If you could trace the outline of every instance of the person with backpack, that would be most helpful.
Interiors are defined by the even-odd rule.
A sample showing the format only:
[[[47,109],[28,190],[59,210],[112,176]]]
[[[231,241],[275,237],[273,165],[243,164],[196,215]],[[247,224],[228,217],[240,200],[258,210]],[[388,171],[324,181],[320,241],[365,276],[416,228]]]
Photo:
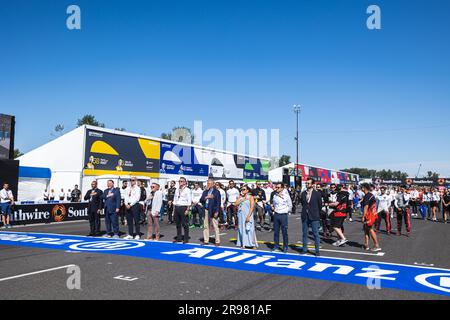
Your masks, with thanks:
[[[344,190],[343,191],[341,185],[337,186],[333,183],[330,188],[332,190],[331,195],[335,194],[335,200],[333,199],[334,197],[330,197],[331,203],[328,203],[328,207],[332,208],[333,210],[331,214],[331,224],[334,230],[340,239],[334,243],[333,242],[333,246],[340,247],[346,244],[348,241],[344,234],[344,222],[347,216],[347,211],[349,199],[349,193]],[[336,194],[336,190],[338,191]]]
[[[369,241],[371,237],[374,244],[373,252],[377,252],[381,251],[376,232],[374,229],[375,224],[378,219],[377,208],[377,203],[376,198],[371,191],[371,187],[367,184],[363,184],[362,189],[365,195],[363,201],[363,217],[362,221],[364,225],[364,248],[366,251],[370,250],[369,245]]]

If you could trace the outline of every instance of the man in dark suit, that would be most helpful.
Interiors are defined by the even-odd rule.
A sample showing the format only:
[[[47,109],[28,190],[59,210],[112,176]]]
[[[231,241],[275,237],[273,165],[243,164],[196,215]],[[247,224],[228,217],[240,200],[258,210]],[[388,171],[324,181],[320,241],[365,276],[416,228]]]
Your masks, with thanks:
[[[209,242],[209,233],[211,221],[215,232],[215,245],[220,246],[219,218],[219,214],[221,206],[221,197],[220,192],[216,189],[215,184],[213,179],[209,179],[207,183],[207,189],[203,193],[201,198],[199,202],[205,209],[205,213],[204,230],[203,232],[204,236],[204,240],[203,244],[208,246]]]
[[[302,212],[301,216],[303,233],[303,252],[305,255],[308,251],[308,238],[309,228],[311,228],[313,232],[315,243],[315,252],[316,256],[320,256],[320,238],[319,234],[320,220],[320,213],[322,206],[322,199],[321,195],[314,187],[315,179],[309,178],[306,182],[307,190],[303,191],[301,195]]]
[[[120,211],[121,203],[121,195],[119,189],[114,187],[114,183],[112,180],[108,180],[107,184],[108,188],[103,193],[104,208],[106,228],[106,233],[105,237],[111,237],[111,233],[113,232],[113,236],[115,239],[119,238],[119,219],[118,215]]]
[[[91,184],[92,189],[87,192],[84,198],[84,200],[89,202],[88,207],[88,212],[90,227],[90,234],[87,236],[96,236],[100,235],[100,217],[103,201],[102,197],[103,193],[97,186],[97,181],[93,181]]]

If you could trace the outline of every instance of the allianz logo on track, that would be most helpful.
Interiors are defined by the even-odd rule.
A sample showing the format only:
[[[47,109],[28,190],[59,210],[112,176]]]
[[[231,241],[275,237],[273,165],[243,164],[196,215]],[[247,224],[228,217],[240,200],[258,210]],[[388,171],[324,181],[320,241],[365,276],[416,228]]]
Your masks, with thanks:
[[[70,250],[95,252],[104,251],[108,251],[127,250],[139,248],[145,246],[145,243],[136,241],[92,241],[86,242],[82,240],[68,239],[64,239],[45,237],[38,237],[26,235],[18,234],[14,234],[0,233],[0,240],[16,242],[29,243],[39,244],[56,245],[60,246],[63,245],[69,245]]]
[[[370,261],[323,257],[319,258],[289,254],[269,254],[265,252],[226,248],[204,247],[193,245],[175,245],[167,243],[149,243],[141,241],[131,241],[88,238],[84,237],[46,234],[0,232],[0,244],[26,246],[50,249],[69,250],[85,252],[112,253],[119,255],[129,256],[174,262],[189,263],[199,265],[282,275],[362,285],[369,286],[375,282],[380,284],[379,288],[386,288],[450,296],[450,270]]]

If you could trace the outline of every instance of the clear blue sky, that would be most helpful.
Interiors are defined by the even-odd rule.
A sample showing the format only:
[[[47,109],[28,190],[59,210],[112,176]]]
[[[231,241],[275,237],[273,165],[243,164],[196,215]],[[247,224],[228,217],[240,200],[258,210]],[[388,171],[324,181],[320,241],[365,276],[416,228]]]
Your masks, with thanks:
[[[62,122],[69,131],[83,114],[90,113],[112,128],[123,127],[130,131],[156,136],[178,125],[192,127],[194,120],[203,120],[205,128],[279,128],[281,132],[281,153],[295,155],[293,104],[301,104],[301,161],[331,168],[358,167],[403,169],[415,176],[419,163],[423,163],[423,172],[432,169],[450,177],[450,40],[450,0],[417,1],[381,0],[310,1],[220,0],[73,1],[2,0],[0,12],[0,112],[17,115],[16,146],[24,153],[48,141],[55,125]],[[382,12],[382,30],[372,32],[366,28],[366,8],[371,4],[380,5]],[[66,27],[66,7],[74,3],[81,7],[82,31],[69,31]]]

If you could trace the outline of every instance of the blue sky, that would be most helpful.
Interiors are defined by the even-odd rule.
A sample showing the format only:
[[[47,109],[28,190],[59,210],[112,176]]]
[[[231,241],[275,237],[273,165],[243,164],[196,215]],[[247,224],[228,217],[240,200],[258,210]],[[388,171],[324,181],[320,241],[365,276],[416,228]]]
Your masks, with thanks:
[[[67,130],[73,129],[78,118],[89,112],[111,128],[123,127],[130,131],[156,136],[178,125],[192,127],[194,120],[202,120],[205,128],[280,128],[281,153],[295,156],[295,123],[292,104],[301,104],[301,161],[330,168],[360,167],[402,169],[415,176],[419,163],[423,164],[422,173],[431,169],[450,177],[450,42],[450,2],[446,0],[419,1],[381,0],[311,1],[215,0],[83,1],[3,0],[0,12],[0,112],[17,115],[16,146],[24,153],[50,140],[50,133],[58,122],[64,124]],[[371,31],[366,28],[366,8],[371,4],[380,5],[382,17],[382,30]],[[66,9],[72,3],[81,7],[82,30],[71,31],[66,28]]]

